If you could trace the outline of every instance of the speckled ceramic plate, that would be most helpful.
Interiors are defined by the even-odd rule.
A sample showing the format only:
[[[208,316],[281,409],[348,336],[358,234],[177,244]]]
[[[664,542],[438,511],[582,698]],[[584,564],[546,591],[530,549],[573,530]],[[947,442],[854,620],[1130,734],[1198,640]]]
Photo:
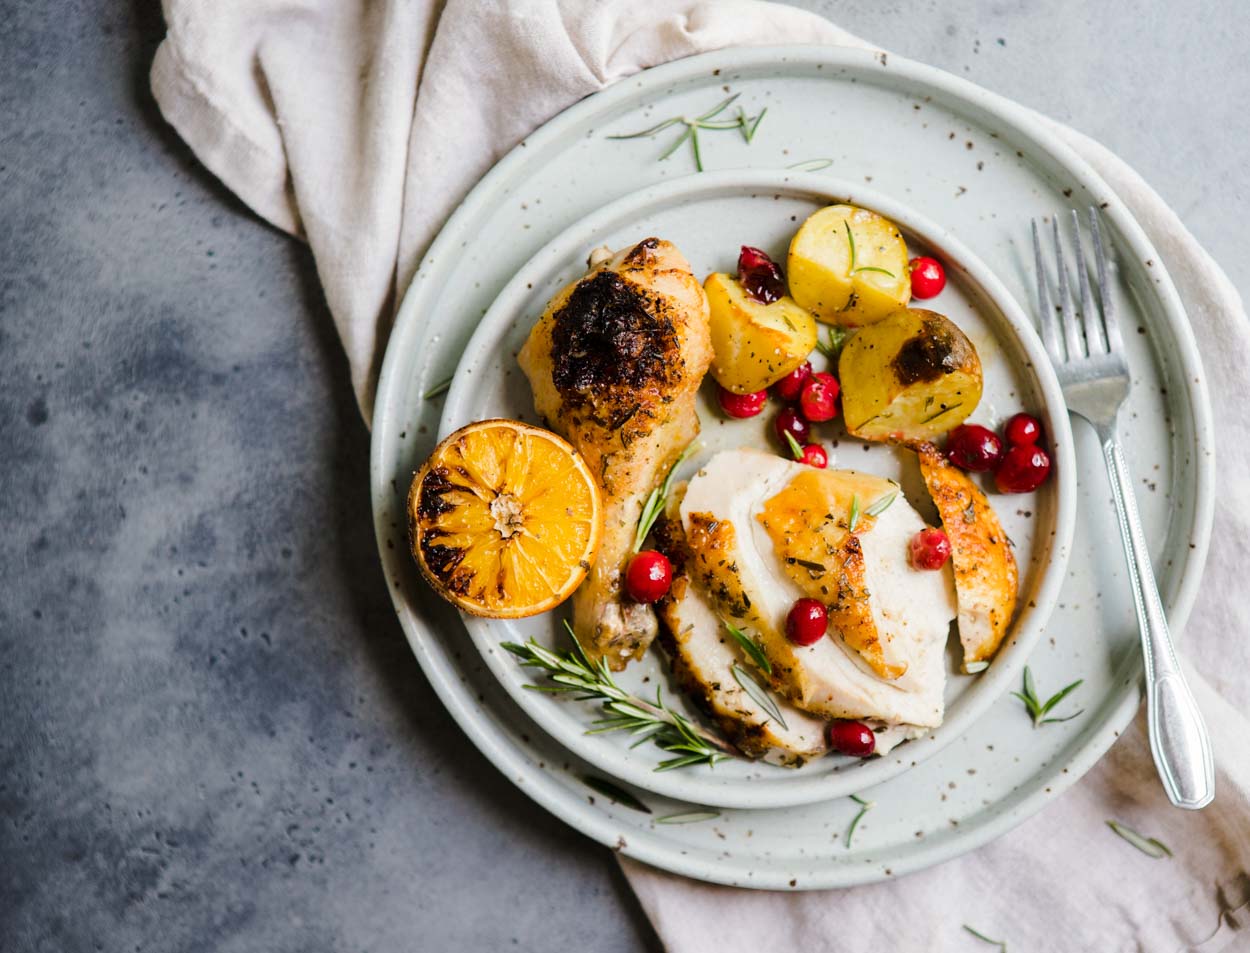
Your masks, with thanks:
[[[882,782],[937,753],[1020,679],[1020,672],[1059,594],[1072,534],[1076,498],[1071,433],[1057,381],[1028,317],[990,270],[951,234],[902,204],[862,184],[791,170],[742,169],[689,175],[647,186],[576,222],[537,253],[506,285],[474,332],[457,367],[440,426],[440,438],[471,421],[500,416],[538,421],[528,383],[514,357],[537,317],[558,290],[585,271],[587,253],[596,246],[625,247],[653,234],[670,240],[687,255],[697,276],[734,269],[740,243],[762,247],[782,260],[794,230],[813,211],[839,201],[875,209],[901,227],[913,254],[937,254],[946,263],[950,282],[938,299],[917,303],[949,315],[975,343],[984,368],[984,394],[974,419],[991,423],[1024,407],[1042,415],[1055,462],[1053,477],[1037,494],[994,498],[1005,528],[1014,542],[1021,573],[1021,613],[990,670],[975,677],[956,675],[957,659],[952,653],[943,727],[880,758],[824,757],[795,770],[761,762],[733,761],[660,773],[654,769],[666,754],[623,733],[587,735],[586,730],[601,713],[597,705],[525,690],[537,677],[498,645],[532,638],[551,648],[567,648],[560,612],[523,620],[465,619],[476,646],[509,694],[543,729],[599,771],[663,796],[719,807],[754,808],[778,807],[842,797]],[[910,452],[848,439],[839,421],[816,427],[816,435],[831,451],[831,463],[899,479],[909,500],[933,523],[938,522]],[[749,421],[731,421],[716,408],[715,383],[707,379],[700,395],[701,445],[684,472],[691,472],[716,451],[747,446],[777,449],[768,432],[776,409]],[[653,695],[658,684],[670,704],[698,718],[673,687],[664,659],[653,651],[618,676],[618,683],[638,695]]]
[[[1162,263],[1129,212],[1087,165],[1016,106],[950,75],[900,59],[841,49],[796,47],[723,51],[656,68],[574,106],[526,140],[483,180],[446,225],[404,299],[384,364],[374,418],[372,484],[378,541],[398,615],[430,682],[469,736],[515,784],[570,824],[642,861],[702,879],[759,887],[803,889],[864,883],[927,866],[974,848],[1029,816],[1087,771],[1133,716],[1140,699],[1140,652],[1108,487],[1093,434],[1076,426],[1077,530],[1058,603],[1028,659],[1042,692],[1084,678],[1065,712],[1083,712],[1070,721],[1035,731],[1017,700],[1005,695],[935,756],[861,793],[876,803],[847,845],[846,829],[860,806],[846,797],[776,809],[723,809],[713,818],[682,824],[661,823],[659,818],[698,809],[685,801],[635,788],[650,814],[612,802],[588,788],[582,778],[603,773],[543,730],[511,697],[477,649],[459,618],[424,588],[406,551],[404,498],[411,474],[433,446],[444,404],[421,396],[456,367],[479,321],[508,282],[556,236],[623,196],[694,171],[687,151],[656,162],[668,139],[609,140],[676,114],[698,114],[733,91],[749,113],[770,110],[750,145],[729,131],[704,136],[702,154],[706,168],[780,170],[803,160],[830,159],[827,175],[866,186],[944,227],[983,261],[1017,302],[1033,300],[1027,220],[1071,206],[1103,205],[1118,264],[1114,294],[1141,329],[1128,340],[1134,384],[1124,437],[1173,630],[1180,631],[1193,601],[1209,536],[1213,497],[1209,406],[1190,327]]]

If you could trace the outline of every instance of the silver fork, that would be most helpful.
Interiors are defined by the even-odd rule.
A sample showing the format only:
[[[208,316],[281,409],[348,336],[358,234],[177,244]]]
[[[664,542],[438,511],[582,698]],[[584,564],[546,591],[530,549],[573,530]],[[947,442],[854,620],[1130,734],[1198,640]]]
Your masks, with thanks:
[[[1115,500],[1142,641],[1147,691],[1148,731],[1153,758],[1166,792],[1173,805],[1192,810],[1204,807],[1214,798],[1214,763],[1207,729],[1179,666],[1150,561],[1127,465],[1116,433],[1118,415],[1128,395],[1131,381],[1123,341],[1107,279],[1107,261],[1095,208],[1089,208],[1089,229],[1096,261],[1098,310],[1094,305],[1081,239],[1078,213],[1072,209],[1072,249],[1079,291],[1079,310],[1073,308],[1057,217],[1051,219],[1057,271],[1057,300],[1052,308],[1037,220],[1032,222],[1042,338],[1054,365],[1070,412],[1088,420],[1099,436]]]

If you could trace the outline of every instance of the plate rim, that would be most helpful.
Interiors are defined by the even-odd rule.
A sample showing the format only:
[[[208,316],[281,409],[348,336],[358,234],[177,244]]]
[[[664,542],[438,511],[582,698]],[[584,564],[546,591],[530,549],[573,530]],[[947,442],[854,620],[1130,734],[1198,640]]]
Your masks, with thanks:
[[[482,338],[498,339],[517,318],[521,298],[527,297],[539,272],[549,269],[553,259],[566,260],[575,248],[591,248],[603,230],[616,227],[621,217],[669,200],[678,202],[729,191],[792,192],[861,205],[882,214],[943,256],[953,273],[957,270],[1001,315],[1001,339],[1014,338],[1014,345],[1024,352],[1025,367],[1017,367],[1040,397],[1056,469],[1052,524],[1038,529],[1039,536],[1053,529],[1046,543],[1052,555],[1040,572],[1030,601],[1021,603],[1006,646],[1017,660],[1027,656],[1040,638],[1058,600],[1067,568],[1075,526],[1077,498],[1075,448],[1065,403],[1055,371],[1027,312],[994,271],[950,230],[903,201],[864,184],[818,173],[795,170],[742,167],[661,179],[624,194],[560,230],[508,279],[476,326],[458,362],[440,419],[438,441],[465,422],[463,405],[476,387],[476,375],[465,365],[483,352]],[[888,756],[850,766],[844,771],[783,778],[783,768],[767,779],[725,787],[704,775],[657,771],[629,761],[610,763],[619,752],[566,725],[567,718],[535,703],[543,696],[520,691],[505,675],[517,662],[490,642],[483,629],[497,620],[468,617],[463,620],[475,647],[501,687],[541,729],[574,755],[613,778],[660,796],[721,808],[766,809],[804,805],[844,797],[898,777],[955,741],[1013,685],[1025,661],[1012,667],[994,666],[977,677],[985,682],[974,704],[926,735],[925,744],[904,744]]]
[[[371,440],[370,475],[376,535],[382,567],[389,569],[394,553],[387,550],[389,477],[381,463],[401,421],[376,412],[394,398],[396,370],[422,324],[418,306],[433,263],[452,248],[454,231],[492,198],[498,184],[527,157],[527,148],[559,135],[563,127],[630,95],[643,81],[658,85],[697,77],[712,69],[765,67],[791,61],[866,71],[887,71],[993,117],[1029,142],[1033,151],[1060,166],[1090,192],[1108,196],[1105,212],[1128,246],[1141,257],[1163,261],[1134,215],[1089,163],[1045,125],[1044,117],[1005,97],[938,68],[902,57],[872,51],[842,46],[778,45],[716,50],[663,64],[626,78],[568,107],[510,150],[474,187],[440,229],[401,299],[381,366]],[[491,722],[475,713],[455,674],[441,671],[422,640],[418,621],[409,613],[397,582],[387,585],[405,636],[437,695],[463,731],[508,778],[544,808],[601,843],[655,867],[710,882],[773,889],[821,889],[874,882],[932,866],[979,847],[1021,823],[1077,781],[1100,759],[1135,714],[1142,696],[1142,675],[1123,688],[1100,728],[1063,766],[1046,765],[1031,792],[975,827],[962,827],[958,838],[928,842],[894,864],[891,874],[876,866],[835,866],[798,885],[773,875],[734,874],[729,862],[702,863],[659,839],[655,832],[628,828],[628,844],[612,814],[596,809],[546,771],[531,772],[523,752]],[[1202,450],[1195,461],[1193,537],[1171,607],[1170,618],[1174,632],[1181,633],[1195,601],[1209,547],[1214,511],[1213,417],[1204,373],[1185,380],[1193,417],[1194,445]],[[1178,346],[1178,362],[1188,370],[1202,369],[1192,326],[1165,265],[1155,270],[1155,290]]]

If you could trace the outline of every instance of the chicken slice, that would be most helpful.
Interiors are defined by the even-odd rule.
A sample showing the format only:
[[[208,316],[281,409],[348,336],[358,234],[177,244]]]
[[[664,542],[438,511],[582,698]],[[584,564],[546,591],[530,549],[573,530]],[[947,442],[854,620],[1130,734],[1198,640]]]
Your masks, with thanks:
[[[606,259],[597,254],[587,275],[557,293],[535,326],[517,358],[532,387],[537,411],[584,456],[604,491],[605,529],[597,560],[572,599],[574,625],[592,657],[604,657],[615,671],[642,655],[658,631],[653,609],[628,600],[622,586],[644,500],[700,429],[694,399],[712,358],[706,296],[684,257],[670,242],[649,238]]]
[[[916,447],[925,483],[936,505],[944,528],[950,541],[958,606],[958,626],[964,654],[964,671],[980,671],[996,653],[1007,631],[1016,607],[1018,583],[1018,571],[1009,540],[985,495],[964,472],[953,466],[933,444],[925,443]]]
[[[788,543],[777,544],[765,523],[771,501],[811,473],[830,484],[824,495],[839,496],[851,485],[878,495],[889,482],[850,471],[817,471],[760,451],[742,450],[716,454],[691,481],[679,510],[691,553],[687,570],[718,616],[733,620],[760,641],[773,666],[772,687],[799,708],[823,718],[850,718],[904,728],[889,744],[941,723],[944,712],[944,646],[956,607],[950,571],[921,572],[907,564],[907,542],[925,523],[901,494],[875,517],[858,524],[853,534],[863,559],[863,587],[845,595],[832,588],[821,601],[832,602],[845,598],[862,623],[863,602],[869,603],[883,665],[904,670],[894,678],[882,678],[863,654],[873,643],[852,644],[864,633],[846,632],[833,625],[827,637],[810,646],[795,646],[784,635],[784,619],[796,599],[806,594],[783,555]],[[835,561],[844,558],[845,545],[820,554],[819,578],[838,573]],[[878,750],[885,750],[884,738],[878,735]]]
[[[824,721],[804,713],[779,697],[774,699],[783,721],[775,720],[744,689],[738,677],[756,677],[757,684],[767,686],[767,677],[761,677],[744,651],[730,635],[705,595],[692,584],[685,567],[688,555],[678,509],[679,491],[675,491],[670,502],[670,514],[657,525],[656,534],[661,549],[674,564],[674,579],[669,594],[657,605],[663,626],[659,641],[669,657],[671,668],[680,688],[718,725],[724,735],[746,756],[794,767],[828,752]],[[735,676],[734,667],[747,674]]]

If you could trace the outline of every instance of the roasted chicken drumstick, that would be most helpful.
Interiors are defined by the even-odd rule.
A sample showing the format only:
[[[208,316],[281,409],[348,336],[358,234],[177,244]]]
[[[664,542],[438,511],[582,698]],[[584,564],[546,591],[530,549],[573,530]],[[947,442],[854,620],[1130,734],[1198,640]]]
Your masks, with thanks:
[[[600,551],[593,568],[572,599],[575,628],[589,654],[605,658],[615,671],[642,655],[658,631],[652,608],[631,601],[624,591],[624,578],[644,500],[700,429],[695,407],[696,393],[712,359],[707,300],[685,257],[670,242],[649,238],[614,255],[595,253],[588,273],[555,295],[519,353],[519,362],[530,381],[538,412],[582,454],[600,483],[605,503],[605,528]]]

